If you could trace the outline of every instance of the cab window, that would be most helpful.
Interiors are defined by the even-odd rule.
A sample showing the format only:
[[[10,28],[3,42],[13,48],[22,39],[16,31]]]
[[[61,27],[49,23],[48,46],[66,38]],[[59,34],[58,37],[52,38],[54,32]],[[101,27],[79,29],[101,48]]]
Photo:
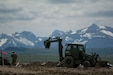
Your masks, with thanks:
[[[85,52],[84,46],[78,46],[78,48],[80,51],[84,51]]]

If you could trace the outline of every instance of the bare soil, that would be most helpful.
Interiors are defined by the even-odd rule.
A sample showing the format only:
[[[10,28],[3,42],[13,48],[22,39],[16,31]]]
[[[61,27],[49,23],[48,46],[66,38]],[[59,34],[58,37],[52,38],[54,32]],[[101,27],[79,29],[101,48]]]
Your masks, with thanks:
[[[45,63],[35,62],[34,63],[26,64],[21,64],[16,67],[12,66],[0,66],[0,75],[113,75],[113,67],[109,68],[103,67],[90,67],[86,69],[87,68],[72,68],[60,67],[56,67],[56,66],[58,62],[49,62]]]

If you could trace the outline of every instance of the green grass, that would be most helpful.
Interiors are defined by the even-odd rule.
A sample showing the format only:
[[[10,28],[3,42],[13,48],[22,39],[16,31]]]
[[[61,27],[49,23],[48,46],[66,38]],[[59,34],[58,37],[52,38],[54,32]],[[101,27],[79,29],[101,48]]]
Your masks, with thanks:
[[[36,56],[30,55],[22,55],[18,57],[18,62],[34,62],[39,61],[40,62],[51,61],[55,62],[58,61],[58,56],[46,55],[34,55]]]
[[[37,62],[48,62],[46,61],[58,62],[59,60],[59,56],[53,55],[26,55],[20,54],[22,55],[18,55],[17,62],[24,63]],[[3,56],[8,59],[9,59],[10,63],[11,61],[12,60],[10,56]]]
[[[53,55],[21,55],[19,56],[18,57],[18,61],[21,62],[34,62],[38,61],[39,62],[43,62],[50,61],[55,62],[59,61],[59,56]],[[112,65],[113,63],[113,56],[103,56],[100,58],[104,61],[107,61],[111,63]]]
[[[100,58],[104,61],[107,61],[112,64],[113,64],[113,56],[103,56]]]
[[[9,54],[3,56],[6,57],[4,56],[8,57],[8,58],[11,62],[11,56],[10,56],[12,51],[15,51],[17,53],[18,57],[18,62],[33,62],[40,61],[38,62],[49,61],[53,61],[54,62],[59,61],[59,55],[58,57],[59,53],[58,55],[58,49],[51,48],[51,49],[37,48],[36,49],[32,49],[22,50],[7,50],[5,51]],[[102,60],[105,60],[111,63],[112,65],[113,63],[113,53],[112,55],[113,51],[112,49],[108,50],[105,50],[108,52],[103,51],[103,54],[102,51],[97,49],[97,50],[93,50],[97,52],[97,51],[101,54],[98,55],[100,55]],[[64,51],[63,53],[65,53]]]
[[[38,61],[38,62],[46,62],[46,61],[58,62],[59,61],[59,56],[58,55],[36,55],[36,54],[18,54],[18,60],[16,61],[23,63],[23,62],[37,62]],[[103,61],[107,61],[110,62],[111,64],[113,64],[113,56],[112,55],[110,56],[108,54],[107,56],[101,56],[101,58]],[[11,58],[10,55],[9,56],[6,56],[10,61],[11,62]],[[4,56],[5,57],[5,56]]]

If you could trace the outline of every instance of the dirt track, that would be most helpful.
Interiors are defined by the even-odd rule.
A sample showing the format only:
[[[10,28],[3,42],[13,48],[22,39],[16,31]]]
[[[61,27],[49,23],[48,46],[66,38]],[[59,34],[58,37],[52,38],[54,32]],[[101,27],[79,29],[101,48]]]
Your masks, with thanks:
[[[54,62],[42,63],[42,64],[38,62],[34,62],[36,63],[33,63],[25,65],[20,65],[17,67],[7,66],[3,66],[5,67],[0,66],[0,75],[113,75],[113,68],[108,68],[110,69],[106,68],[94,67],[93,68],[91,67],[87,69],[83,68],[73,68],[59,67],[55,67],[57,63],[56,62],[52,63]]]

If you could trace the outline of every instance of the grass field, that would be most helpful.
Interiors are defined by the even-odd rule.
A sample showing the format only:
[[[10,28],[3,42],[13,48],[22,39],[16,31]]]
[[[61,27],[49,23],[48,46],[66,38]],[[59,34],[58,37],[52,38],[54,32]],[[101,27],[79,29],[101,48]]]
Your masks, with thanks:
[[[36,56],[32,55],[26,55],[28,56],[24,55],[22,55],[18,57],[18,61],[21,62],[38,62],[36,61],[43,62],[50,61],[55,62],[59,61],[59,56],[55,55],[34,55]],[[104,61],[107,61],[111,63],[112,65],[113,63],[113,56],[103,56],[100,58]]]
[[[36,61],[43,62],[50,61],[55,62],[59,60],[58,57],[59,56],[49,55],[34,55],[36,56],[30,55],[25,56],[27,55],[21,55],[20,57],[19,55],[18,61],[21,62],[38,62]]]
[[[18,59],[17,62],[24,63],[38,62],[48,62],[49,61],[54,62],[58,62],[59,60],[59,56],[57,55],[26,55],[20,54],[22,55],[18,55]],[[104,61],[107,61],[111,64],[113,64],[113,56],[103,56],[100,58]],[[11,63],[11,57],[8,57],[8,58],[10,61]]]
[[[113,64],[113,56],[108,56],[110,55],[106,56],[102,56],[101,59],[107,61],[112,64]]]
[[[15,50],[17,49],[12,50],[14,49],[8,50],[4,50],[9,54],[3,56],[6,57],[11,61],[11,57],[10,56],[12,51],[15,51],[17,53],[18,57],[18,62],[37,62],[35,61],[43,62],[50,61],[55,62],[59,60],[59,56],[57,48],[46,49],[42,48],[35,48],[31,49],[23,49]],[[108,61],[113,64],[113,50],[111,49],[105,49],[107,50],[103,49],[89,49],[89,51],[88,52],[86,51],[87,54],[89,52],[91,55],[92,50],[93,52],[97,52],[100,56],[102,60],[104,60]],[[63,53],[66,53],[64,51],[63,49]]]

